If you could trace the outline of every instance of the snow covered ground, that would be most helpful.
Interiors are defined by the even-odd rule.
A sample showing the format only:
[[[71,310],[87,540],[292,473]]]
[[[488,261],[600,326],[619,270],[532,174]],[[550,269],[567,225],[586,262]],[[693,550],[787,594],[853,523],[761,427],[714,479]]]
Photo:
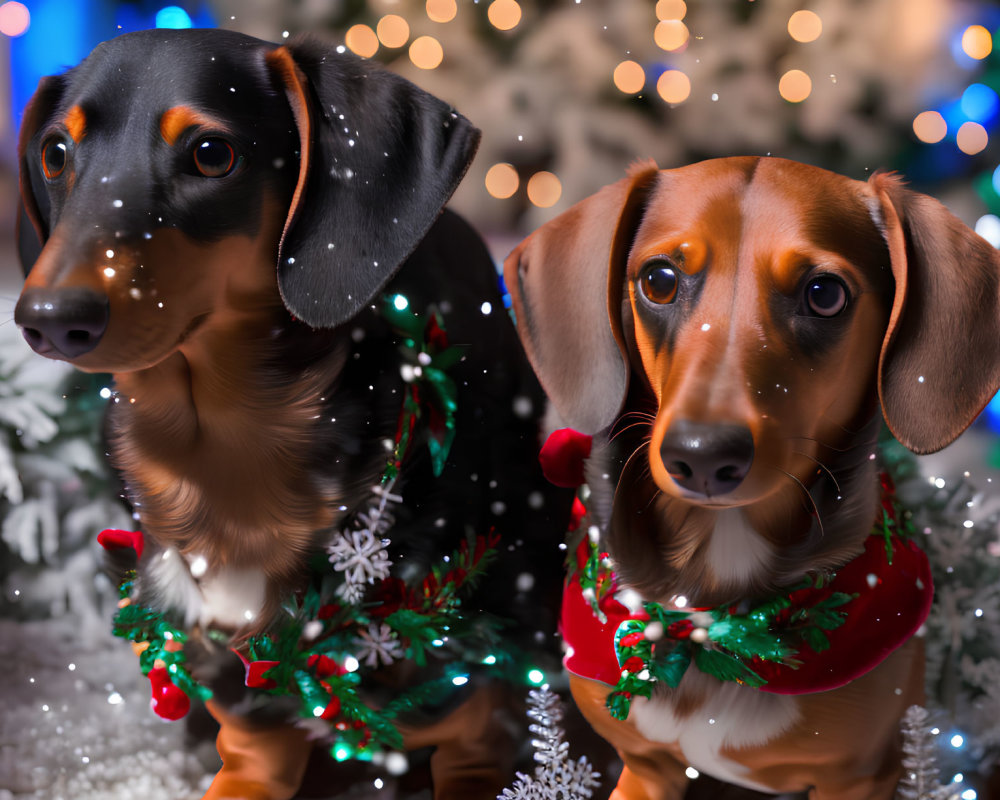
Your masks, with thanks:
[[[149,710],[149,685],[138,669],[136,659],[127,645],[109,637],[84,642],[70,617],[21,624],[0,619],[0,663],[5,664],[0,682],[0,800],[40,798],[59,800],[196,800],[211,778],[209,772],[194,752],[185,747],[185,725],[162,721]],[[210,763],[215,754],[210,742],[204,759]]]

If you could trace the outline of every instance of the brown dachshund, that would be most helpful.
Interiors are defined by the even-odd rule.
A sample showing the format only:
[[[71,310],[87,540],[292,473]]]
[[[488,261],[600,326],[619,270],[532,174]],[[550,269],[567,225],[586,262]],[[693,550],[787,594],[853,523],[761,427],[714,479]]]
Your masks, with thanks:
[[[619,581],[649,601],[692,608],[747,607],[810,576],[831,574],[861,553],[880,504],[875,445],[882,418],[899,441],[917,453],[933,452],[957,438],[1000,387],[1000,255],[934,200],[906,189],[897,177],[881,173],[863,183],[803,164],[772,158],[727,158],[661,171],[646,163],[533,233],[504,264],[523,343],[555,408],[568,425],[586,433],[615,432],[596,439],[587,474],[593,493],[591,509]],[[614,719],[604,704],[618,673],[604,683],[572,674],[573,696],[593,727],[616,747],[625,761],[615,800],[676,800],[684,795],[686,766],[763,792],[807,792],[817,800],[872,800],[892,797],[900,775],[898,720],[907,706],[922,699],[922,645],[909,637],[921,620],[913,608],[899,608],[916,618],[893,653],[879,652],[878,665],[839,688],[784,695],[718,679],[689,666],[675,689],[660,682],[649,699],[635,698],[627,720]],[[871,617],[894,615],[892,594]],[[569,642],[577,650],[599,647],[596,638]],[[868,622],[848,618],[860,638]]]
[[[514,618],[511,634],[525,652],[554,650],[561,565],[556,543],[542,534],[561,525],[558,508],[535,465],[536,423],[542,396],[503,308],[496,270],[480,239],[444,206],[472,160],[480,132],[447,105],[376,65],[306,39],[279,46],[227,31],[157,31],[128,34],[107,42],[67,74],[44,79],[26,113],[20,140],[22,200],[29,225],[22,230],[22,259],[29,274],[14,317],[34,350],[87,371],[114,373],[115,393],[108,420],[109,447],[147,538],[135,599],[187,623],[192,672],[212,685],[223,767],[206,797],[283,800],[297,792],[317,729],[291,725],[283,707],[264,704],[230,647],[271,628],[312,579],[308,566],[332,535],[364,512],[386,466],[408,384],[425,363],[402,361],[404,338],[379,309],[387,296],[435,324],[430,335],[462,348],[446,371],[455,388],[454,441],[446,460],[432,466],[426,448],[407,456],[394,487],[390,589],[416,580],[471,536],[503,536],[503,557],[466,602],[470,613]],[[436,797],[494,797],[511,775],[512,742],[492,675],[484,668],[447,699],[401,719],[400,729],[409,748],[431,747]],[[376,705],[389,701],[415,668],[397,662],[373,689]],[[436,642],[442,665],[461,642]]]

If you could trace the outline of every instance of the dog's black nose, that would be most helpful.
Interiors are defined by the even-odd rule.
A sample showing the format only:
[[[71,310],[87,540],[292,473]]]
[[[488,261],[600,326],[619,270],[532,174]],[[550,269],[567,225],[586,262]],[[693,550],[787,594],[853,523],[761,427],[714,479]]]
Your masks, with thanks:
[[[21,328],[24,338],[35,351],[43,355],[60,356],[71,359],[93,350],[99,342],[108,324],[109,313],[107,297],[93,290],[82,287],[60,289],[26,289],[22,294],[15,308],[15,323]]]
[[[664,466],[678,485],[692,492],[711,497],[723,495],[737,488],[749,472],[754,456],[753,436],[747,428],[733,424],[720,425],[678,420],[671,424],[662,442],[660,451]]]

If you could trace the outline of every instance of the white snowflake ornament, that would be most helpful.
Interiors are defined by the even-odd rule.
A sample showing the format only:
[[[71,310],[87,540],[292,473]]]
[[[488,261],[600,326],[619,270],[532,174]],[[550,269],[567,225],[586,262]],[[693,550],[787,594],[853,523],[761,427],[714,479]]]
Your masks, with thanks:
[[[356,654],[359,660],[363,660],[367,666],[377,667],[380,661],[386,667],[404,655],[404,650],[394,631],[386,623],[373,623],[368,626],[367,630],[363,630],[355,641],[357,646]]]
[[[348,603],[358,603],[364,595],[365,586],[387,578],[390,573],[391,562],[382,540],[367,528],[338,532],[328,546],[329,559],[335,570],[344,573],[345,581],[337,591]]]

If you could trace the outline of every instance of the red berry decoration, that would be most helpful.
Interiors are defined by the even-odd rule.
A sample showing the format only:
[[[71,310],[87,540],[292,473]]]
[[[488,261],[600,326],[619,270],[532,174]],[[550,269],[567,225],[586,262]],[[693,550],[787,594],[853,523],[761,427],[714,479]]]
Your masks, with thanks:
[[[629,657],[622,666],[622,670],[631,673],[636,673],[645,668],[645,663],[641,657],[637,656]]]
[[[585,482],[584,463],[591,453],[592,437],[569,428],[561,428],[549,435],[539,454],[539,461],[545,477],[554,485],[567,488],[575,488]]]
[[[320,717],[322,719],[329,721],[333,720],[339,715],[341,708],[341,702],[339,698],[333,695]]]
[[[320,654],[312,654],[307,661],[307,666],[314,669],[317,677],[322,678],[333,676],[337,676],[345,674],[348,671],[335,660],[327,656]]]
[[[106,550],[130,548],[136,552],[136,559],[141,558],[144,547],[144,538],[141,531],[128,531],[116,529],[106,529],[98,534],[97,541]]]
[[[173,721],[181,718],[186,715],[190,708],[190,699],[184,692],[170,681],[166,668],[158,667],[151,670],[148,675],[151,682],[152,694],[150,705],[153,711],[162,718]]]

